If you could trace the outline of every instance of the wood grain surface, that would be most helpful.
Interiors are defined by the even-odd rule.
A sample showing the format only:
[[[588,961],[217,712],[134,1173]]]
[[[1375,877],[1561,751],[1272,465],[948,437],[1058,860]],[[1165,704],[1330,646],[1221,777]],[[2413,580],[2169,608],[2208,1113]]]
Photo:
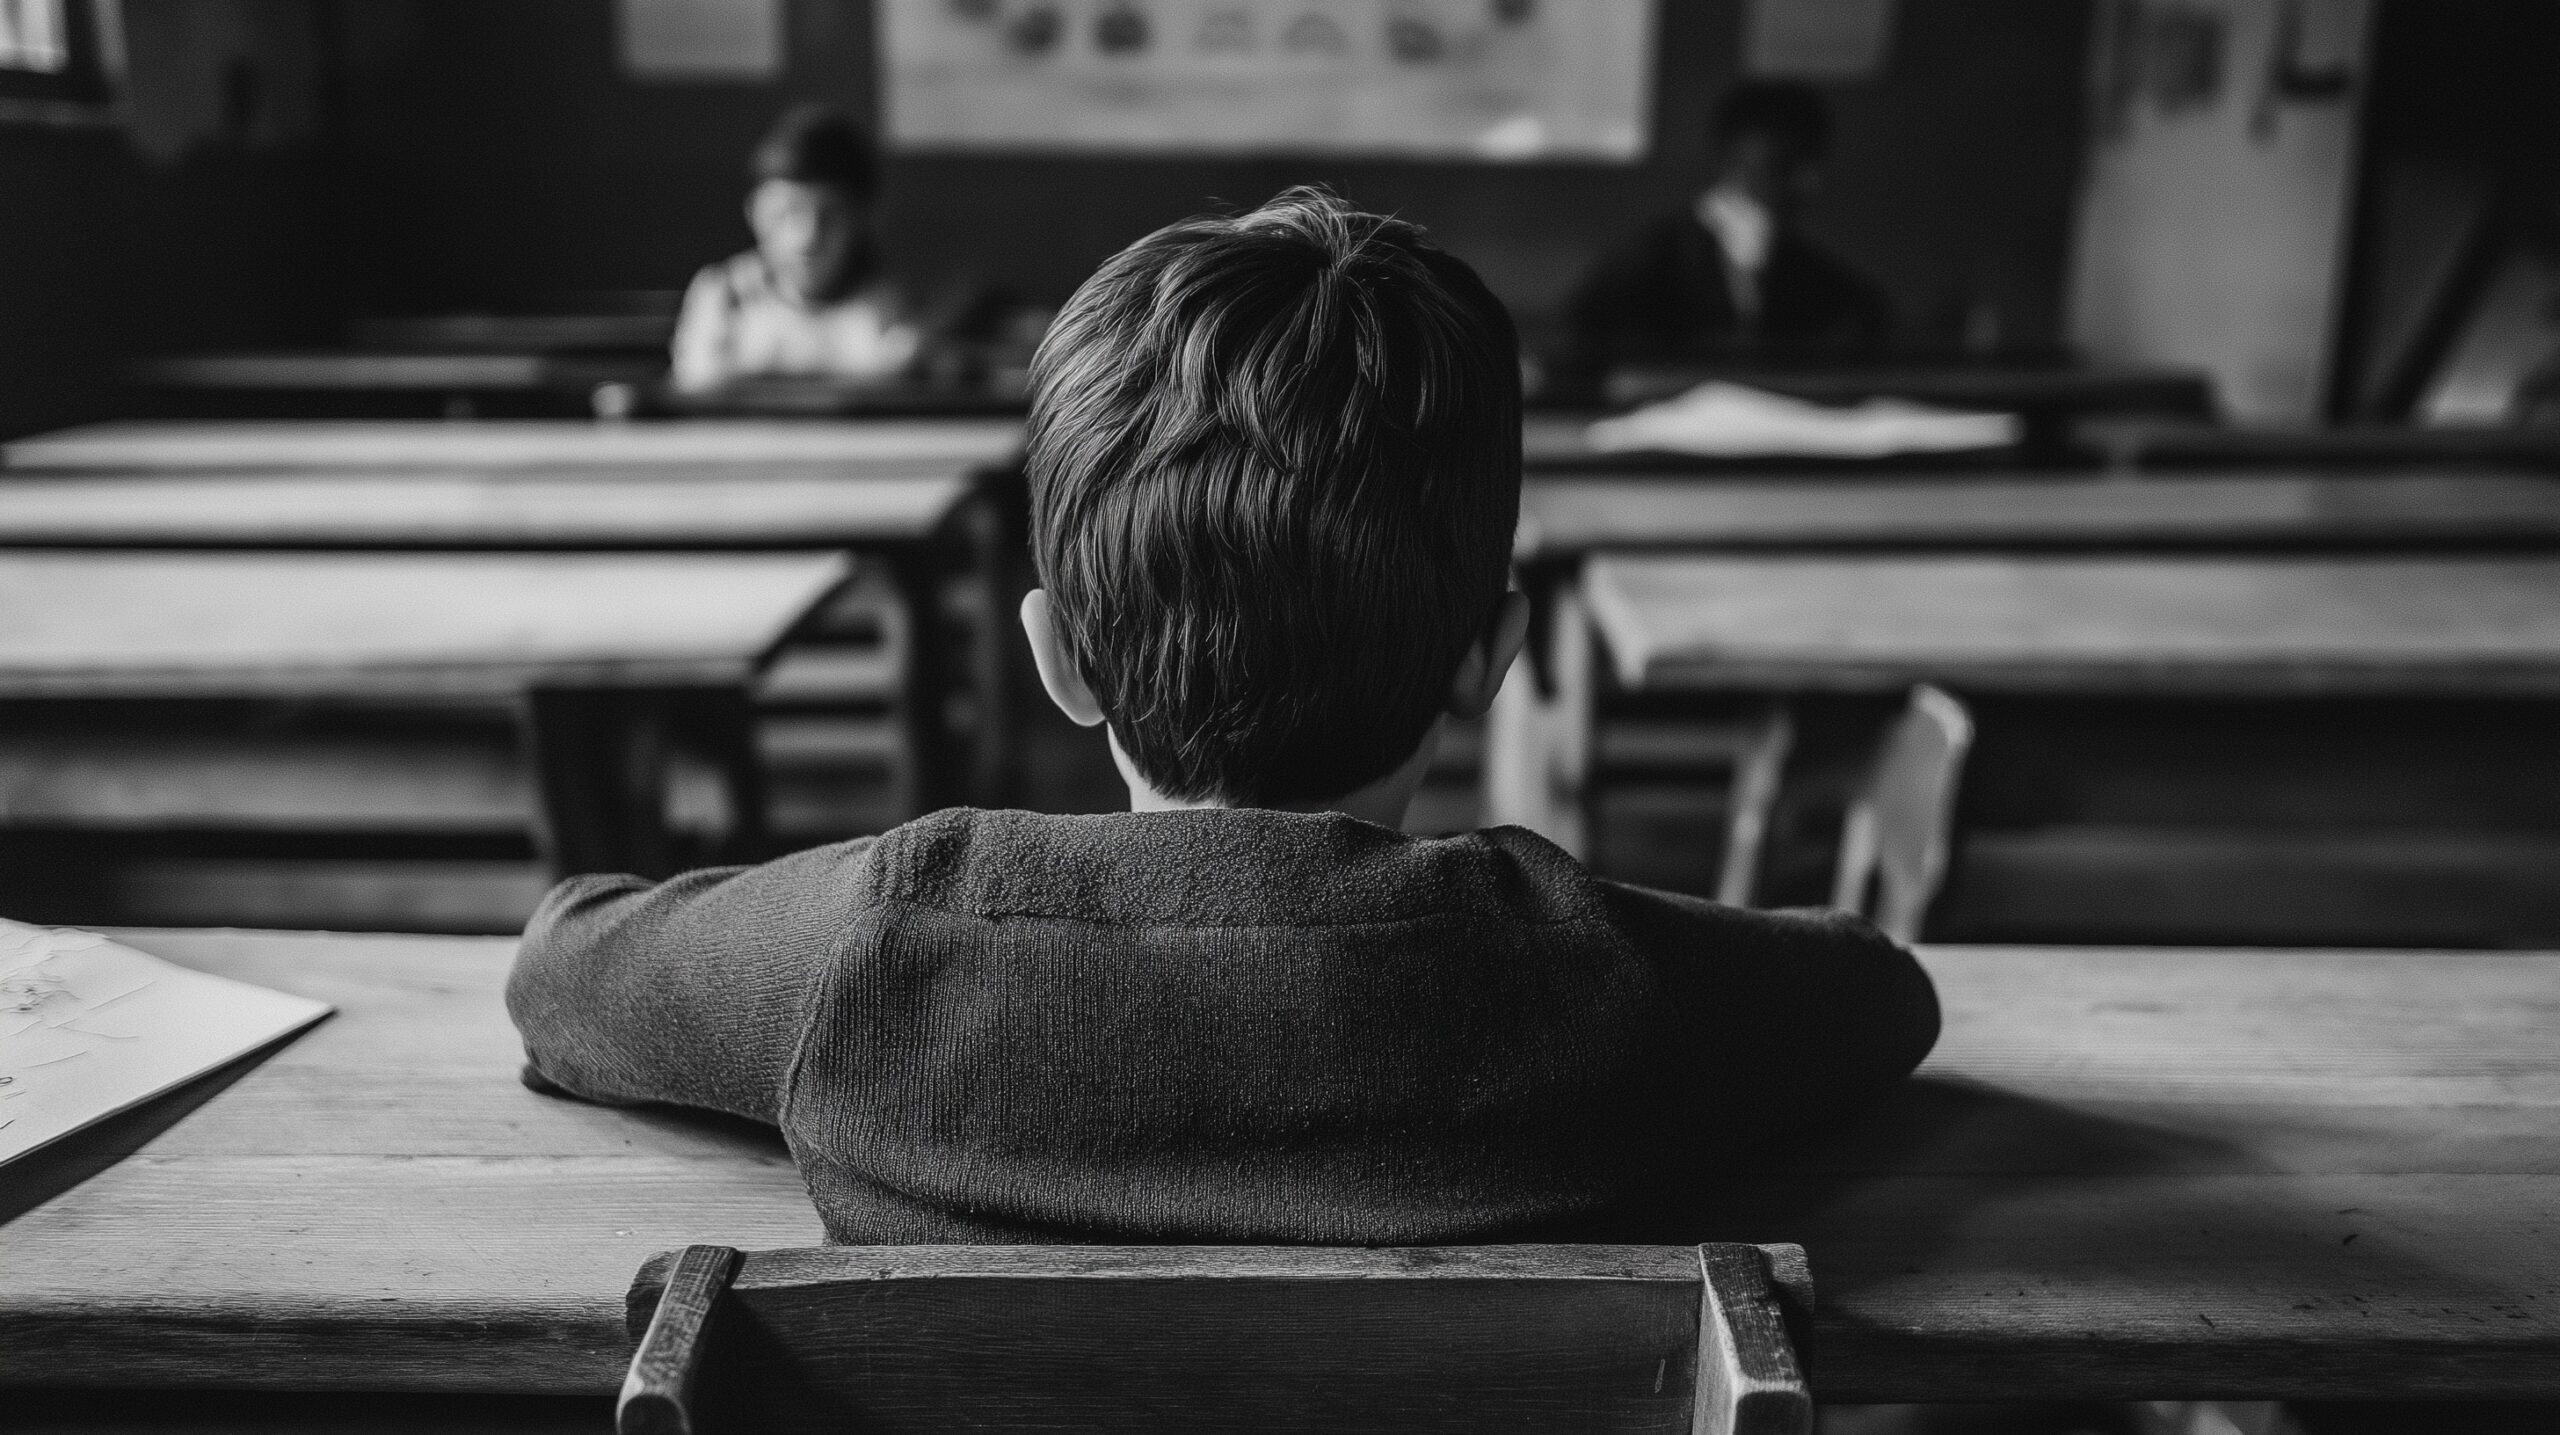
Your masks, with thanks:
[[[1959,689],[2256,695],[2329,693],[2480,694],[2560,692],[2560,560],[2492,557],[2122,556],[1607,556],[1591,560],[1583,590],[1622,681],[1633,688],[1894,689],[1929,680]]]
[[[919,541],[933,535],[970,491],[966,473],[950,462],[911,460],[849,474],[838,466],[807,462],[673,470],[662,464],[597,465],[577,470],[154,473],[11,479],[0,483],[0,545],[19,547],[682,548],[871,546]]]
[[[1849,1127],[1741,1162],[1698,1188],[1695,1239],[1804,1243],[1821,1296],[1809,1350],[1814,1391],[1827,1399],[2560,1397],[2560,971],[2560,954],[1941,948],[1924,952],[1947,1009],[1947,1033],[1917,1082]],[[630,1349],[621,1298],[644,1256],[699,1241],[771,1249],[819,1242],[818,1222],[777,1139],[741,1122],[550,1101],[516,1085],[517,1047],[498,998],[511,946],[503,940],[151,931],[126,938],[172,960],[336,1002],[339,1014],[268,1058],[1,1176],[0,1385],[210,1385],[610,1393]]]
[[[2286,472],[2211,472],[2126,480],[2075,474],[1938,476],[1810,481],[1591,476],[1532,478],[1525,484],[1516,553],[1526,560],[1563,557],[1596,549],[1820,547],[2034,546],[2230,546],[2560,542],[2560,479],[2526,474],[2440,472],[2332,475]]]
[[[939,462],[967,467],[1011,462],[1021,445],[1021,421],[1009,417],[845,420],[697,420],[602,423],[574,420],[358,420],[118,421],[58,431],[0,445],[0,468],[68,470],[345,469],[421,467],[442,469],[608,465],[708,465],[789,462],[844,464]]]
[[[0,553],[0,696],[512,696],[536,687],[580,688],[737,686],[747,680],[797,621],[845,577],[848,560],[838,554],[389,554],[153,553],[118,551]]]

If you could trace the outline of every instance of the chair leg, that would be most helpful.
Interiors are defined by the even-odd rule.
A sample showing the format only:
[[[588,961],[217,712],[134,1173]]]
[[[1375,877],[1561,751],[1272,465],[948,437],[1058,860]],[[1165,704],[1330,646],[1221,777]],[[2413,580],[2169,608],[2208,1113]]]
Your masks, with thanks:
[[[1749,906],[1769,823],[1793,739],[1792,716],[1784,703],[1774,703],[1765,719],[1758,736],[1736,766],[1731,784],[1725,845],[1715,900],[1730,906]]]
[[[1488,720],[1484,808],[1486,825],[1519,825],[1535,831],[1575,857],[1587,860],[1590,854],[1588,799],[1594,686],[1593,653],[1588,624],[1578,595],[1568,584],[1556,592],[1549,609],[1545,692],[1532,663],[1523,660],[1507,675]]]
[[[632,692],[543,690],[530,693],[523,705],[523,723],[541,802],[537,835],[556,876],[602,871],[627,871],[646,876],[666,876],[673,868],[673,848],[664,822],[663,792],[668,734],[659,695]]]

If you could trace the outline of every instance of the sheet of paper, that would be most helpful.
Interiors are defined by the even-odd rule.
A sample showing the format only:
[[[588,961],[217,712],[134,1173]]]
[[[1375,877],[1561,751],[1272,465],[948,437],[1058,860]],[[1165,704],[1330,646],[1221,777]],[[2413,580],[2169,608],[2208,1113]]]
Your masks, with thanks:
[[[91,933],[0,921],[0,1164],[146,1100],[326,1016],[329,1004],[182,968]]]
[[[1723,457],[1788,456],[1883,457],[1901,453],[1946,452],[2007,446],[2020,440],[2021,422],[2013,414],[1958,411],[1889,398],[1873,398],[1849,407],[1827,406],[1722,381],[1709,381],[1668,400],[1589,425],[1587,440],[1597,453],[1670,452]]]

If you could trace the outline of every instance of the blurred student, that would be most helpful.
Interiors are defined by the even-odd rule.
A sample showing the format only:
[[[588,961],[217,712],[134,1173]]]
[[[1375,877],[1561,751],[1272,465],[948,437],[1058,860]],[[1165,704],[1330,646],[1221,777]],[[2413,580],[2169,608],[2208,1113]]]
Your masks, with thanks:
[[[1833,128],[1828,106],[1818,91],[1800,83],[1757,81],[1737,85],[1722,98],[1714,115],[1710,184],[1684,208],[1664,215],[1603,257],[1583,279],[1568,302],[1575,349],[1567,366],[1594,379],[1620,363],[1857,353],[1881,346],[1890,328],[1890,304],[1877,286],[1803,232],[1799,221],[1820,189]]]
[[[598,1101],[709,1106],[780,1127],[832,1241],[882,1243],[1106,1240],[1398,1244],[1545,1238],[1699,1239],[1677,1196],[1748,1148],[1843,1114],[1890,1091],[1932,1046],[1939,1014],[1929,978],[1910,955],[1853,916],[1747,911],[1596,878],[1538,835],[1512,827],[1435,840],[1396,830],[1448,722],[1482,716],[1525,637],[1529,605],[1506,585],[1520,492],[1520,386],[1514,325],[1474,272],[1407,225],[1301,190],[1247,215],[1174,224],[1111,258],[1068,304],[1035,360],[1027,456],[1038,589],[1021,611],[1043,686],[1073,721],[1105,728],[1132,810],[1088,817],[957,809],[764,864],[673,877],[577,876],[551,892],[528,927],[507,992],[534,1086]]]
[[[678,388],[699,393],[738,379],[774,376],[820,377],[857,382],[891,382],[910,376],[925,354],[926,331],[878,270],[874,217],[879,165],[869,134],[842,113],[811,104],[785,113],[753,152],[746,215],[757,242],[753,249],[702,268],[687,291],[673,344],[673,378]]]

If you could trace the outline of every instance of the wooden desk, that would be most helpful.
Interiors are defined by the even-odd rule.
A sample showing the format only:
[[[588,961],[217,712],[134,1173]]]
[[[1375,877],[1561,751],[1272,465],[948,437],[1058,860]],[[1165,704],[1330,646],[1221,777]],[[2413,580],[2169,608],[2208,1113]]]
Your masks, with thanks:
[[[24,476],[0,479],[0,547],[564,549],[881,548],[925,542],[942,530],[972,491],[971,481],[951,463],[913,459],[848,476],[840,466],[803,461],[752,465],[708,474],[675,465],[618,465],[520,470],[352,472],[308,470]]]
[[[2217,694],[2548,694],[2560,692],[2560,559],[2478,557],[2090,556],[1737,557],[1601,555],[1586,567],[1581,593],[1622,683],[1640,689],[1894,690],[1922,680],[1988,691]]]
[[[2345,476],[2289,472],[2210,472],[2115,480],[2079,473],[1934,475],[1806,481],[1619,476],[1533,477],[1524,486],[1517,555],[1525,561],[1561,560],[1599,549],[2286,547],[2412,546],[2476,543],[2549,545],[2560,541],[2560,481],[2534,474],[2398,473]]]
[[[1804,1242],[1820,1296],[1811,1373],[1826,1399],[2538,1397],[2560,1396],[2560,1074],[2560,955],[1943,948],[1925,954],[1947,1007],[1947,1033],[1918,1083],[1849,1130],[1751,1160],[1702,1196],[1695,1237]],[[0,1384],[610,1393],[627,1352],[620,1296],[642,1256],[698,1239],[762,1248],[818,1242],[820,1227],[779,1140],[742,1122],[554,1102],[515,1084],[519,1050],[500,1007],[506,940],[162,931],[127,938],[170,959],[336,1002],[340,1013],[216,1093],[200,1088],[0,1173]]]
[[[741,815],[761,811],[746,729],[746,687],[795,623],[846,577],[841,554],[413,554],[135,553],[0,553],[0,699],[298,698],[400,703],[447,700],[514,703],[524,715],[555,864],[568,871],[668,865],[662,794],[635,785],[638,757],[688,736],[728,773]]]
[[[743,466],[785,463],[845,466],[947,464],[959,471],[1013,462],[1021,443],[1021,424],[1011,419],[699,420],[605,423],[565,420],[411,421],[394,420],[124,421],[69,429],[0,445],[0,468],[95,471],[323,469],[357,471],[409,468],[460,470],[544,467],[688,467],[707,477]]]
[[[330,350],[276,350],[176,355],[144,361],[136,366],[135,377],[150,385],[187,389],[430,392],[535,390],[555,387],[581,379],[595,364],[570,366],[542,353],[507,351],[473,352],[373,352]],[[656,368],[654,361],[620,366],[635,377],[645,377]]]

